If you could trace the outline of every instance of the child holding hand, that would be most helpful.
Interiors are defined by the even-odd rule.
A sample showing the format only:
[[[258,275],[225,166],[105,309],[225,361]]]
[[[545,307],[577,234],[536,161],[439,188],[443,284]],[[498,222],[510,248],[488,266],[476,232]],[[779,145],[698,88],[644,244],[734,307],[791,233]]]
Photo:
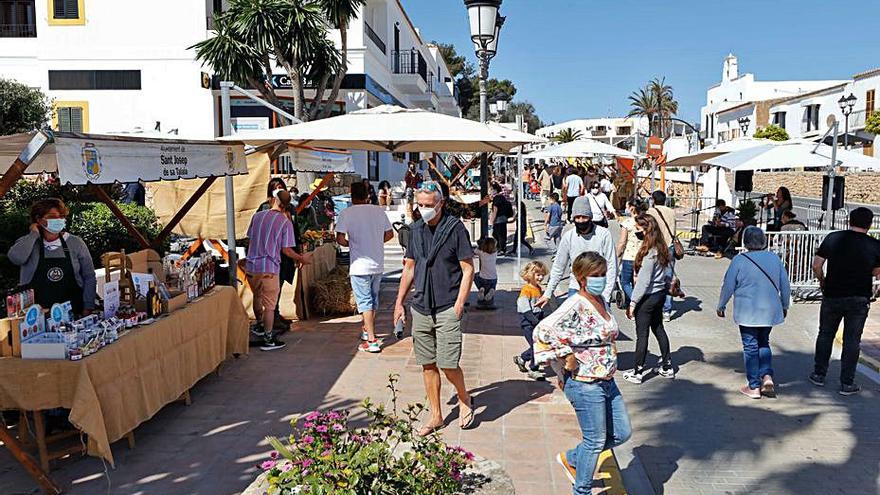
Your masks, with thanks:
[[[527,373],[530,378],[537,380],[544,380],[544,374],[534,360],[533,345],[533,332],[536,326],[543,317],[543,309],[536,304],[543,294],[542,283],[549,271],[546,265],[537,261],[530,261],[522,270],[520,274],[525,283],[520,292],[517,302],[517,310],[520,317],[520,323],[523,334],[528,344],[528,348],[519,355],[514,357],[514,362],[522,373]]]

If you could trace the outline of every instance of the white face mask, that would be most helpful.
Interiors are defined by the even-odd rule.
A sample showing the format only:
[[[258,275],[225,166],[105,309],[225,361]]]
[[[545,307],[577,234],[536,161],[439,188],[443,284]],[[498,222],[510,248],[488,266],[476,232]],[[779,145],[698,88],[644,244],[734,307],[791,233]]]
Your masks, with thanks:
[[[419,206],[418,209],[421,216],[423,220],[427,223],[429,223],[435,219],[439,211],[434,207],[427,207]]]

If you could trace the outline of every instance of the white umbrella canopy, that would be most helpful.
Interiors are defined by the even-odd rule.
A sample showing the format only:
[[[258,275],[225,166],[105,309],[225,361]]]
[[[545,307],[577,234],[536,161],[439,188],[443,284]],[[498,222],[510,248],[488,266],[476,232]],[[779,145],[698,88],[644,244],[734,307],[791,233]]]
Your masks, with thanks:
[[[682,156],[668,162],[666,167],[691,167],[700,166],[709,163],[708,160],[730,153],[765,145],[771,145],[777,142],[766,139],[744,137],[709,146],[697,152]]]
[[[580,158],[591,157],[597,155],[608,155],[631,158],[636,155],[623,149],[597,141],[590,139],[582,139],[557,145],[546,149],[530,153],[525,157],[538,159],[547,158]]]
[[[387,152],[507,152],[524,144],[546,142],[544,138],[508,129],[498,125],[481,123],[419,109],[409,109],[386,105],[326,119],[250,133],[246,135],[218,138],[222,141],[241,141],[256,146],[284,142],[294,145],[324,148]]]
[[[833,147],[804,140],[790,140],[768,144],[764,144],[708,159],[705,163],[735,171],[775,170],[805,167],[824,168],[831,166]],[[836,162],[834,166],[855,169],[880,170],[880,160],[855,152],[839,149],[836,153]]]

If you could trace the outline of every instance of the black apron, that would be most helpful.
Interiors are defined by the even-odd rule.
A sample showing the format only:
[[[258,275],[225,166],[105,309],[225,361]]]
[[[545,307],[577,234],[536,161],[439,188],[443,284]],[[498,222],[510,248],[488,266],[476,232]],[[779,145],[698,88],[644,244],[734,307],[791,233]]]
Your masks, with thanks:
[[[42,239],[38,239],[39,247],[39,262],[29,286],[34,290],[35,302],[45,309],[49,309],[53,304],[70,301],[75,315],[82,315],[83,309],[83,290],[77,283],[70,253],[67,245],[62,236],[61,241],[64,257],[54,258],[47,258],[45,254],[46,248],[42,243]]]

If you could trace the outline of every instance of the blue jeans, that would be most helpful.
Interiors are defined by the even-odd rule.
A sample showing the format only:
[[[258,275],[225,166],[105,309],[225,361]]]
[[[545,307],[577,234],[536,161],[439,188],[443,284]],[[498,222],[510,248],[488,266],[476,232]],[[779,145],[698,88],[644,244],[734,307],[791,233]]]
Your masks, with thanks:
[[[671,244],[669,248],[671,262],[667,270],[667,276],[671,279],[674,273],[674,267],[676,262],[674,248]],[[667,294],[663,308],[663,313],[671,313],[672,307],[673,297]]]
[[[757,389],[761,387],[763,377],[767,375],[773,377],[772,360],[772,354],[769,345],[769,337],[772,327],[750,327],[740,325],[740,331],[742,340],[744,361],[748,384],[751,389]]]
[[[620,268],[620,280],[621,286],[626,298],[625,300],[627,305],[630,303],[633,289],[634,269],[634,260],[622,260]]]
[[[631,425],[622,396],[614,380],[601,380],[591,383],[580,382],[569,378],[565,383],[564,392],[566,397],[575,409],[579,425],[582,431],[582,441],[577,447],[566,452],[566,460],[577,471],[573,494],[592,494],[591,486],[599,455],[605,450],[618,446],[627,441],[631,435]]]

